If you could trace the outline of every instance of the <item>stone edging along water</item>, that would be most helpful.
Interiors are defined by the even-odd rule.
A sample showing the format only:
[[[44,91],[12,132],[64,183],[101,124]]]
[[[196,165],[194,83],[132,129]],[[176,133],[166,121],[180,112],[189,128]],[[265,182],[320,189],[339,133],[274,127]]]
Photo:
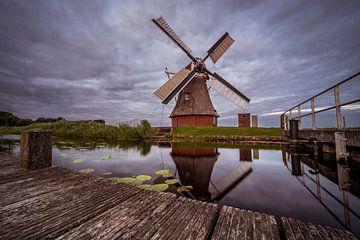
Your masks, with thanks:
[[[153,136],[152,140],[156,141],[163,140],[167,141],[180,142],[205,142],[226,143],[250,143],[273,144],[289,144],[289,140],[287,136]]]

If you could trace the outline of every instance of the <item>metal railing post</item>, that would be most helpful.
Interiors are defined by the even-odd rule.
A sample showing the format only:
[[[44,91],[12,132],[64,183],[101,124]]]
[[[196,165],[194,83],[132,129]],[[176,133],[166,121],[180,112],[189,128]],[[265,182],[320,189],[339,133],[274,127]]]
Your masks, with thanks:
[[[335,102],[336,110],[337,126],[338,129],[342,129],[343,128],[342,121],[340,105],[340,100],[339,85],[336,85],[334,88]]]
[[[315,107],[315,102],[313,97],[311,100],[311,104],[312,120],[312,129],[315,130],[316,130],[316,122]]]

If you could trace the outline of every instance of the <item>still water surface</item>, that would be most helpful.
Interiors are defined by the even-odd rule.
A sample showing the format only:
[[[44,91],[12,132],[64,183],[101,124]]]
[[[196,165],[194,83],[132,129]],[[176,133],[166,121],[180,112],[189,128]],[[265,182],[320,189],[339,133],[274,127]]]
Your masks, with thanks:
[[[310,154],[290,153],[289,149],[277,147],[273,148],[257,146],[240,146],[231,148],[219,147],[192,147],[184,145],[168,145],[130,144],[84,143],[76,145],[68,141],[56,143],[53,147],[53,165],[61,166],[78,171],[84,169],[91,169],[91,174],[107,178],[148,175],[153,178],[144,184],[154,184],[163,183],[167,179],[155,172],[159,170],[169,170],[172,174],[172,178],[179,179],[180,183],[170,186],[167,191],[171,191],[177,194],[215,203],[272,214],[276,216],[285,216],[334,227],[351,229],[356,235],[360,237],[360,188],[358,168],[350,168],[346,165],[337,164],[332,161],[320,159],[315,160]],[[182,186],[193,186],[189,192],[177,192],[176,188]],[[18,154],[18,146],[13,150]],[[245,174],[247,168],[250,172]]]

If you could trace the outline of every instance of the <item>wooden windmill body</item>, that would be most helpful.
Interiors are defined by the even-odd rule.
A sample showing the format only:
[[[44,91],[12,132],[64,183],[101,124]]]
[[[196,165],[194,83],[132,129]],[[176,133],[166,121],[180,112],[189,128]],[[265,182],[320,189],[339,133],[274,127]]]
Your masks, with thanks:
[[[179,46],[188,56],[192,61],[186,67],[182,69],[173,76],[154,93],[161,100],[163,104],[166,104],[177,95],[178,96],[175,107],[170,116],[172,120],[172,127],[185,126],[217,126],[217,119],[219,116],[212,103],[209,94],[209,89],[213,89],[238,106],[242,107],[251,100],[219,75],[211,72],[206,68],[205,63],[206,59],[210,57],[214,63],[222,56],[229,47],[233,44],[234,40],[226,32],[207,52],[206,57],[202,59],[193,57],[190,50],[170,27],[162,17],[152,20],[155,24]],[[166,69],[166,72],[170,76]]]
[[[172,123],[172,127],[183,126],[207,126],[212,125],[217,126],[217,121],[218,115],[211,101],[207,87],[206,83],[207,79],[205,74],[197,74],[180,92],[177,99],[176,104],[170,116]],[[186,66],[189,68],[190,66]]]

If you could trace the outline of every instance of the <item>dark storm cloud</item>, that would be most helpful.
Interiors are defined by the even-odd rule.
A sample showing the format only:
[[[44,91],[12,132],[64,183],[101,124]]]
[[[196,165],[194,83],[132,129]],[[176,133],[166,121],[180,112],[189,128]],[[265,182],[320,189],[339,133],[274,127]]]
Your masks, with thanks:
[[[161,104],[151,93],[167,79],[162,70],[166,67],[175,72],[188,63],[189,59],[158,29],[149,21],[153,17],[163,15],[196,56],[202,57],[213,43],[227,30],[237,41],[217,64],[207,63],[209,69],[217,72],[247,94],[252,100],[246,110],[262,116],[260,122],[266,125],[278,125],[278,116],[271,113],[280,112],[359,70],[360,56],[360,16],[357,10],[360,4],[356,1],[201,1],[12,1],[0,1],[0,110],[10,111],[22,117],[61,116],[69,119],[102,118],[114,123],[146,118],[159,125],[162,110],[166,120],[175,103],[170,104],[163,109]],[[221,116],[220,123],[233,125],[237,113],[242,111],[221,97],[213,93],[214,104]],[[346,91],[346,97],[359,96],[360,89],[358,84]],[[326,105],[330,100],[324,100],[320,103]]]

